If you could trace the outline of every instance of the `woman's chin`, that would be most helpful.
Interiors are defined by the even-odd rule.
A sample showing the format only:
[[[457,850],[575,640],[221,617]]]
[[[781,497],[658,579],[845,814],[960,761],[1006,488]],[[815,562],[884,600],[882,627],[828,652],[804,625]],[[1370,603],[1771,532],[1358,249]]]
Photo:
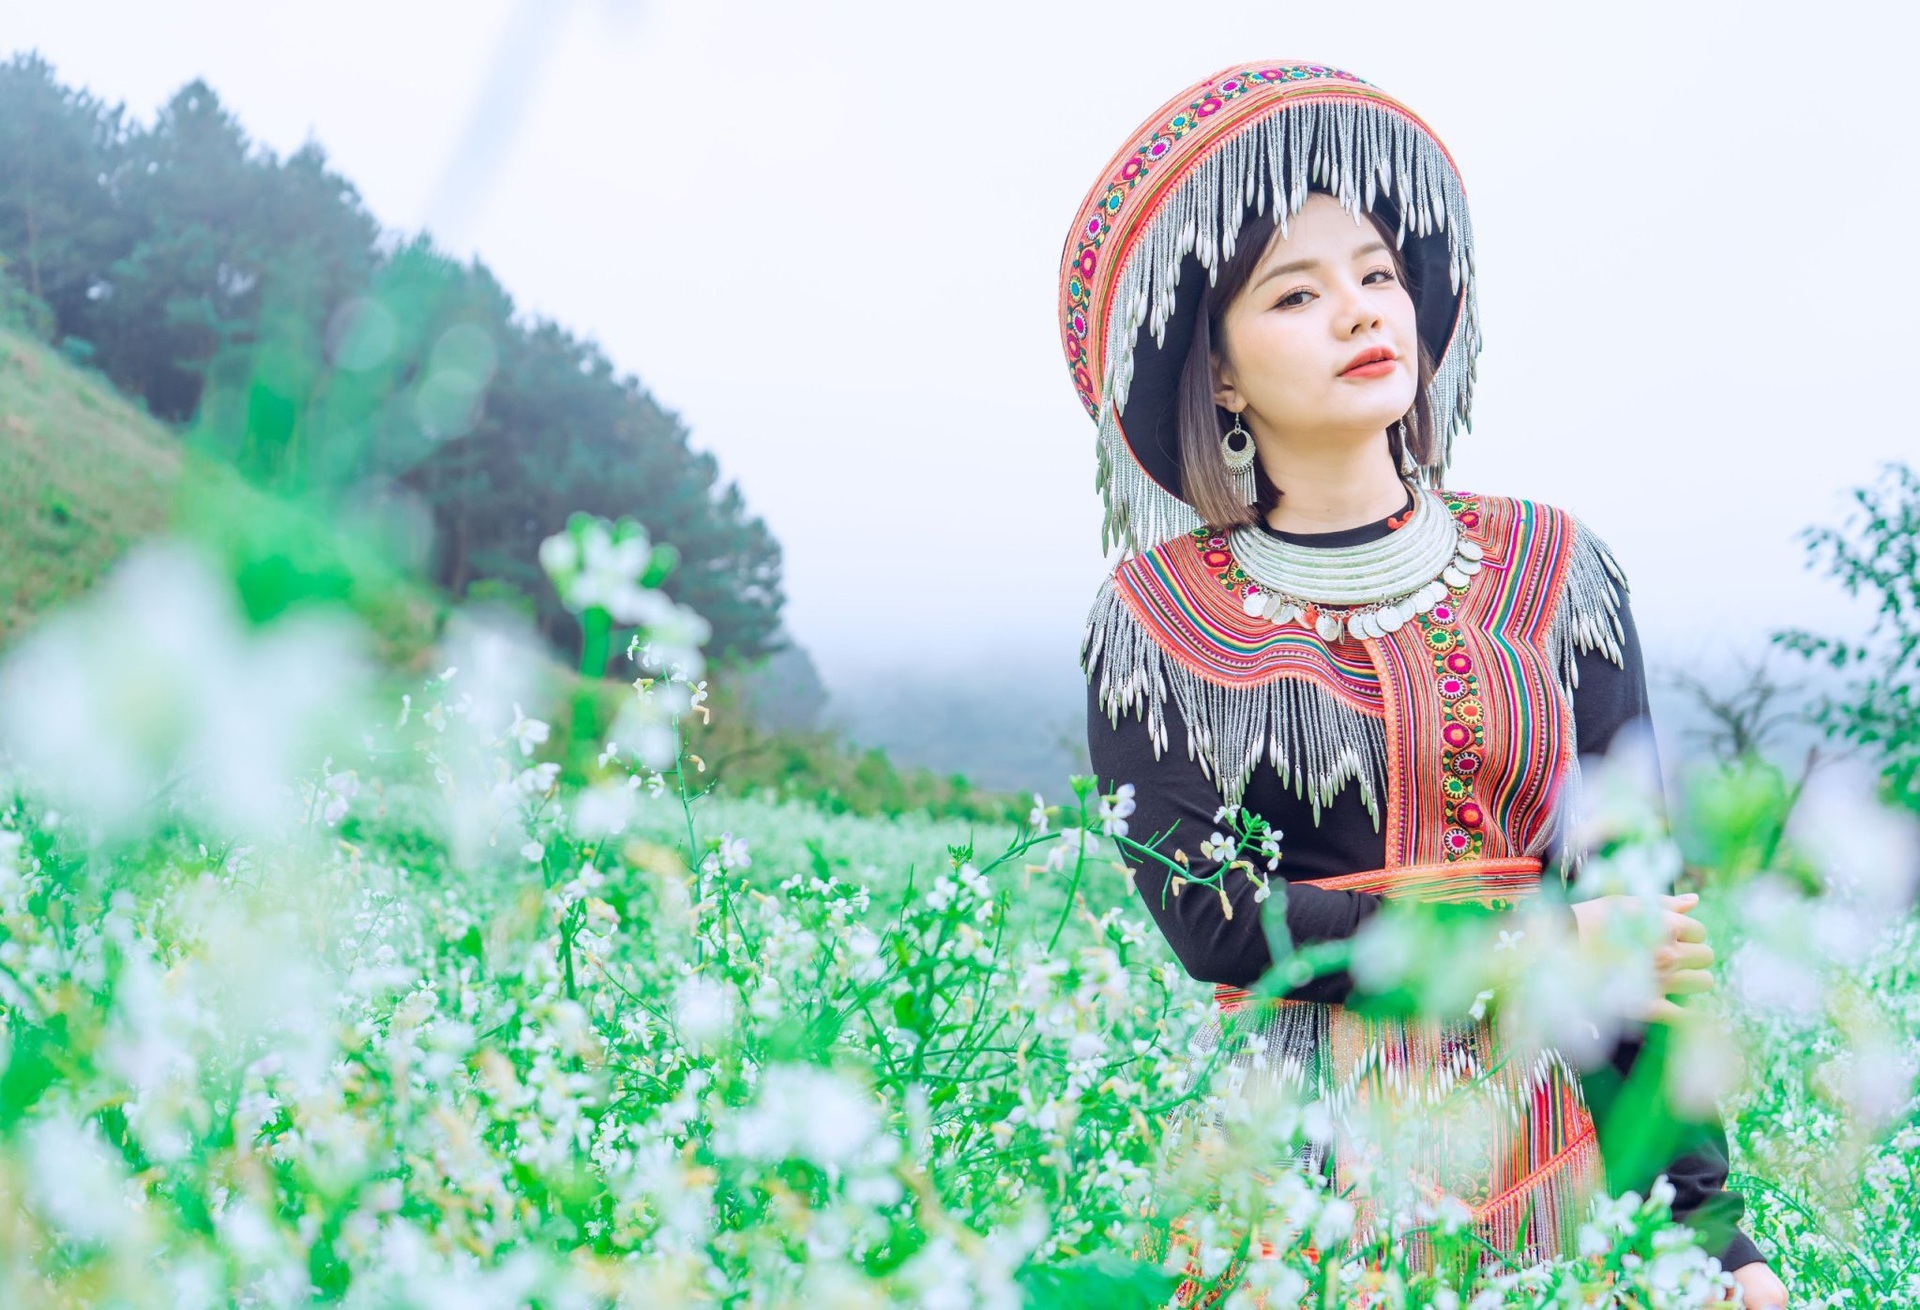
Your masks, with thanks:
[[[1384,432],[1400,421],[1412,404],[1410,400],[1406,405],[1398,408],[1372,407],[1360,411],[1346,410],[1314,415],[1301,415],[1291,430],[1300,433],[1313,432],[1320,434],[1320,444],[1363,444],[1378,440]]]
[[[1401,420],[1414,405],[1414,395],[1409,391],[1342,383],[1317,406],[1274,406],[1269,410],[1256,403],[1249,407],[1260,416],[1259,425],[1285,439],[1292,434],[1321,446],[1371,442]]]

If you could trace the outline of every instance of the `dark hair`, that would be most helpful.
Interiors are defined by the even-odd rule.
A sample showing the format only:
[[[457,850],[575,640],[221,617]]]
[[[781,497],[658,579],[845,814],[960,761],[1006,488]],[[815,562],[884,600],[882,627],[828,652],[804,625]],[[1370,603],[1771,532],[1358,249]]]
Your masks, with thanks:
[[[1271,211],[1246,217],[1233,254],[1219,270],[1216,279],[1204,289],[1191,343],[1178,380],[1175,404],[1182,494],[1210,527],[1251,524],[1277,504],[1281,493],[1256,459],[1257,502],[1243,505],[1222,458],[1221,440],[1232,425],[1233,415],[1215,404],[1213,364],[1221,317],[1250,279],[1279,228]],[[1416,462],[1425,464],[1432,454],[1434,425],[1428,395],[1435,365],[1425,341],[1417,338],[1417,389],[1405,444]],[[1412,292],[1404,257],[1395,240],[1395,225],[1371,210],[1367,215],[1387,244],[1400,282]],[[1388,429],[1390,452],[1398,472],[1403,456],[1397,423]]]

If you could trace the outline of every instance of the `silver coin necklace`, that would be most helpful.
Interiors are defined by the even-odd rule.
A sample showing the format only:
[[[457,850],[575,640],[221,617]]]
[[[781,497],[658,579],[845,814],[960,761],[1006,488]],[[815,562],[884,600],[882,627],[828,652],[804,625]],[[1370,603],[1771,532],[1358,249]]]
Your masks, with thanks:
[[[1439,496],[1428,488],[1415,488],[1412,515],[1402,526],[1376,541],[1342,547],[1307,547],[1277,539],[1252,526],[1233,527],[1228,534],[1235,557],[1252,582],[1243,601],[1246,614],[1281,626],[1311,616],[1312,627],[1324,642],[1337,642],[1344,633],[1375,639],[1395,631],[1442,600],[1450,588],[1463,587],[1482,566],[1482,548],[1467,536]]]

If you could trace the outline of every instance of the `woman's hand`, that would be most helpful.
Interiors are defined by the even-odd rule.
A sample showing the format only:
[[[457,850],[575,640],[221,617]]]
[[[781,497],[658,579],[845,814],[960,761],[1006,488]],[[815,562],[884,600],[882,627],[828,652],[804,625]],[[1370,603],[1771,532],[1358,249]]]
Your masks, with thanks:
[[[1746,1310],[1786,1310],[1787,1296],[1785,1286],[1764,1261],[1752,1261],[1731,1272],[1742,1294]],[[1714,1304],[1724,1304],[1732,1298],[1723,1296]]]
[[[1647,1021],[1674,1021],[1685,1013],[1668,997],[1707,992],[1714,986],[1710,969],[1716,956],[1706,941],[1706,926],[1686,913],[1698,903],[1698,893],[1660,896],[1665,912],[1666,937],[1653,956],[1661,997],[1638,1017]],[[1583,947],[1604,940],[1610,920],[1617,915],[1632,912],[1645,898],[1631,896],[1609,895],[1576,902],[1572,905]]]

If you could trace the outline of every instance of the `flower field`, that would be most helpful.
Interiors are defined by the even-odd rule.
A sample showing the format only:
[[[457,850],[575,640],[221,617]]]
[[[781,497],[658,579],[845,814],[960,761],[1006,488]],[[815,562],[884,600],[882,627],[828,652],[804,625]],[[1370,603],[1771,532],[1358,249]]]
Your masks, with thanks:
[[[658,593],[662,561],[639,535],[583,521],[541,557],[593,642],[635,623],[630,703],[576,777],[555,756],[565,718],[510,635],[478,627],[450,636],[443,671],[389,696],[359,663],[347,627],[243,630],[217,577],[184,553],[152,553],[10,653],[1,684],[11,765],[0,823],[0,1193],[0,1298],[7,1306],[1158,1306],[1174,1293],[1188,1247],[1164,1259],[1171,1224],[1197,1243],[1192,1278],[1239,1273],[1227,1305],[1694,1306],[1730,1284],[1651,1188],[1598,1203],[1576,1259],[1512,1271],[1476,1249],[1446,1202],[1397,1216],[1439,1233],[1440,1273],[1407,1272],[1390,1256],[1333,1258],[1355,1222],[1352,1203],[1298,1170],[1235,1167],[1326,1131],[1311,1107],[1251,1103],[1187,1044],[1211,1014],[1210,991],[1180,974],[1117,857],[1127,805],[1069,780],[1017,827],[833,815],[801,802],[711,793],[679,727],[707,712],[698,622]],[[1723,1106],[1751,1230],[1803,1307],[1920,1304],[1919,934],[1911,908],[1911,826],[1846,786],[1808,793],[1783,837],[1752,839],[1787,803],[1778,778],[1755,767],[1694,777],[1676,849],[1625,793],[1606,800],[1612,838],[1591,874],[1597,887],[1647,892],[1692,879],[1714,934],[1722,985],[1676,1033],[1670,1099]],[[1413,906],[1370,927],[1376,985],[1437,1009],[1493,1004],[1520,1038],[1548,1042],[1615,1021],[1635,1001],[1582,980],[1646,974],[1647,939],[1622,939],[1617,958],[1578,959],[1544,914],[1513,935],[1486,919],[1426,918]],[[1276,1252],[1239,1267],[1253,1232]]]

